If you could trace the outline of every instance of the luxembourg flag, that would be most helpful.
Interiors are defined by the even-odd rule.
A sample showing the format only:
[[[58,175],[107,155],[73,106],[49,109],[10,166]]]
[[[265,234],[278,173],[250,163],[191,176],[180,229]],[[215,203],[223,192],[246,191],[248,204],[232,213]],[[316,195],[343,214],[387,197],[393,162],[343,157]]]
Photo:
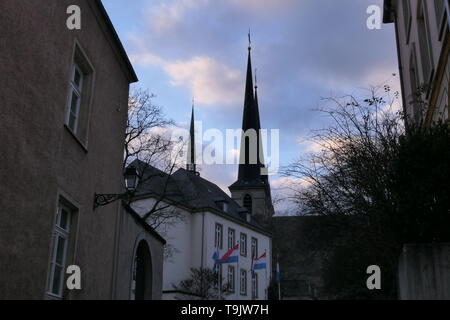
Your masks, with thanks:
[[[260,257],[255,260],[254,261],[253,270],[257,270],[266,269],[266,252],[264,252]]]
[[[238,244],[226,252],[218,262],[223,264],[226,263],[233,263],[238,262],[238,252],[239,246]]]

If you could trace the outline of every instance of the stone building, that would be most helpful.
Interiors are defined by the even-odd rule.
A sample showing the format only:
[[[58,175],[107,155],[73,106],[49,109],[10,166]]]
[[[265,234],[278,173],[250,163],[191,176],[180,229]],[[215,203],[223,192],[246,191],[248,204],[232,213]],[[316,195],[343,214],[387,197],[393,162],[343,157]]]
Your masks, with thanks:
[[[97,299],[160,298],[163,239],[147,226],[128,208],[124,208],[120,201],[94,209],[94,194],[112,193],[117,194],[124,192],[124,179],[122,170],[124,133],[126,124],[129,84],[138,80],[122,45],[100,0],[69,0],[28,1],[2,0],[0,14],[1,43],[0,47],[1,111],[3,123],[0,127],[1,146],[0,169],[0,299]],[[66,269],[71,264],[81,268],[81,290],[68,291],[65,285]],[[69,17],[68,8],[73,5],[80,7],[81,29],[69,30],[66,23]]]
[[[427,126],[439,120],[448,120],[450,73],[450,63],[449,59],[450,39],[449,31],[450,21],[450,6],[448,0],[435,0],[431,1],[419,0],[409,0],[405,1],[393,0],[384,0],[384,23],[395,23],[398,54],[401,83],[405,112],[411,122],[423,121]],[[418,92],[422,96],[417,100]],[[422,106],[422,102],[426,103],[426,107]]]

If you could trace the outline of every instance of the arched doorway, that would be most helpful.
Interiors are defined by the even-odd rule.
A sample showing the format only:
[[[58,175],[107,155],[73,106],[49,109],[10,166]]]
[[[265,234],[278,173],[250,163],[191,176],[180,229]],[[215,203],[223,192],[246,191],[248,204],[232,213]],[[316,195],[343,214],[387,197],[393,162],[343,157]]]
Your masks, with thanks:
[[[141,240],[138,245],[136,251],[134,258],[132,278],[132,286],[131,299],[138,300],[152,300],[152,265],[150,251],[148,244],[145,240]]]

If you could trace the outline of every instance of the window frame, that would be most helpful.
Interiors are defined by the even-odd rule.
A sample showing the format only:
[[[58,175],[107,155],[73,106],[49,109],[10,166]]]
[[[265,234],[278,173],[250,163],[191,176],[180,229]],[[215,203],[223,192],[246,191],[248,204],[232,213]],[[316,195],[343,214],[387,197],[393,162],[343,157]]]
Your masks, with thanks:
[[[88,56],[78,40],[79,39],[74,39],[71,59],[67,72],[67,95],[63,121],[65,130],[69,133],[79,146],[87,153],[88,149],[90,125],[92,113],[92,106],[94,98],[96,77],[96,71]],[[78,71],[82,77],[81,92],[75,89],[81,89],[77,86],[73,87],[74,75],[74,66],[76,66]],[[76,113],[72,114],[77,117],[74,124],[70,124],[72,116],[71,111],[72,97],[76,92],[78,100],[77,102]]]
[[[228,280],[229,289],[228,287],[229,292],[235,293],[235,266],[233,265],[228,265],[227,282]]]
[[[59,298],[63,298],[64,289],[63,288],[65,279],[67,263],[67,259],[69,248],[74,211],[60,200],[58,204],[56,219],[53,230],[52,236],[51,257],[50,255],[49,273],[46,293],[50,296]],[[53,290],[55,278],[55,271],[57,266],[61,268],[59,277],[60,281],[58,291],[54,292]],[[64,239],[63,255],[61,264],[57,262],[58,247],[61,239]],[[67,228],[64,229],[61,225],[61,218],[63,209],[67,214]]]
[[[223,225],[219,223],[216,223],[215,226],[215,248],[217,248],[221,250],[223,249]]]
[[[222,290],[223,278],[223,264],[219,264],[218,267],[217,271],[218,273],[218,278],[216,282],[216,288],[220,288],[220,290]]]
[[[240,295],[245,296],[247,296],[247,271],[244,269],[240,269]]]
[[[236,233],[235,229],[229,227],[228,230],[228,250],[233,249],[236,244]]]
[[[254,259],[258,258],[258,239],[254,237],[252,237],[251,240],[251,255],[252,259]]]
[[[252,279],[252,299],[258,299],[259,294],[258,293],[258,274],[257,272],[253,272]]]
[[[85,74],[74,60],[72,67],[71,74],[71,78],[69,82],[70,88],[67,111],[67,115],[66,124],[69,129],[76,135],[78,130],[81,103],[83,96],[83,89]],[[74,94],[77,98],[77,104],[75,108],[75,112],[72,111],[72,104]],[[80,76],[80,83],[78,86],[75,82],[75,75],[77,71]],[[71,126],[71,121],[72,115],[74,118],[73,129]]]
[[[242,232],[240,234],[240,244],[239,242],[240,248],[240,255],[244,257],[247,257],[247,234]],[[244,241],[243,239],[244,236]]]

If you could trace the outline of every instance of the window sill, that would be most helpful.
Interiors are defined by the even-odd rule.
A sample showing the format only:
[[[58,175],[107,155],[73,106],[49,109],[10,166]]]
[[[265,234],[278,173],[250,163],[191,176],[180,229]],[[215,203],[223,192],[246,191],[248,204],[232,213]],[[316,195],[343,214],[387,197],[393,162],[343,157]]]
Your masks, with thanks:
[[[52,300],[61,300],[63,299],[62,296],[59,296],[55,294],[48,292],[46,293],[47,299]]]
[[[88,151],[87,147],[76,135],[67,125],[68,124],[64,124],[64,127],[69,134],[74,138],[78,145],[82,148],[85,153],[88,153]]]

